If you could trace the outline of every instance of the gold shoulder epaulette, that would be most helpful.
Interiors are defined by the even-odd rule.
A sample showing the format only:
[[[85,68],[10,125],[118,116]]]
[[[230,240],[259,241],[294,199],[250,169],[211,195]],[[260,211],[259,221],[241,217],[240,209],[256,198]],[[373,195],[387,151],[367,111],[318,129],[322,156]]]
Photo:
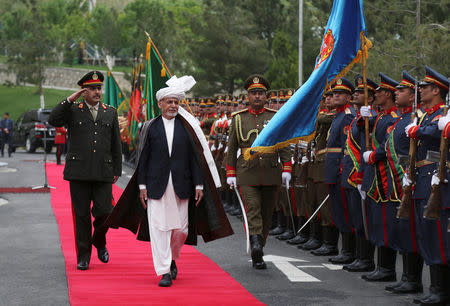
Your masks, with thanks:
[[[243,109],[239,111],[233,112],[231,115],[232,117],[236,115],[236,114],[243,113],[248,111],[248,108],[244,108],[246,109]]]
[[[267,111],[274,112],[275,112],[276,114],[277,110],[266,107],[264,107]]]
[[[393,118],[398,118],[399,117],[397,113],[394,111],[393,112],[392,110],[391,115]]]
[[[352,113],[350,108],[346,108],[345,110],[345,114],[351,114]]]

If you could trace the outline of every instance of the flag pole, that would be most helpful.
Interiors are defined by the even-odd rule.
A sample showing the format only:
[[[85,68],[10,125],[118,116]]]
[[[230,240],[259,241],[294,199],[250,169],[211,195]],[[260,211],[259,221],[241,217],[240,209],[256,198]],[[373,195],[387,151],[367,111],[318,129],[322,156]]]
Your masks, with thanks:
[[[155,50],[162,63],[163,66],[171,78],[171,76],[172,76],[168,68],[159,52],[153,41],[148,33],[149,32],[144,31],[148,38],[151,44]]]
[[[363,30],[360,35],[361,46],[362,52],[363,77],[364,91],[364,105],[368,107],[368,97],[367,78],[367,63],[366,58],[367,54],[366,45],[366,41],[365,36]],[[365,135],[366,147],[366,151],[370,151],[369,134],[369,121],[367,116],[364,120],[365,124]]]

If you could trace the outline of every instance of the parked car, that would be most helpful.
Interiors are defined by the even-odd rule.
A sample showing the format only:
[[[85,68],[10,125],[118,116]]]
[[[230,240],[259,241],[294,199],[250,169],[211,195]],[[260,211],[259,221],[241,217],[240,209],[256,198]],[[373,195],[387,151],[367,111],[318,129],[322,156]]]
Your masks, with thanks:
[[[45,141],[45,149],[47,153],[51,152],[54,144],[55,128],[48,123],[48,118],[52,109],[31,109],[19,116],[14,126],[13,141],[14,150],[17,147],[25,147],[27,152],[32,153],[39,147],[44,147],[44,139]]]

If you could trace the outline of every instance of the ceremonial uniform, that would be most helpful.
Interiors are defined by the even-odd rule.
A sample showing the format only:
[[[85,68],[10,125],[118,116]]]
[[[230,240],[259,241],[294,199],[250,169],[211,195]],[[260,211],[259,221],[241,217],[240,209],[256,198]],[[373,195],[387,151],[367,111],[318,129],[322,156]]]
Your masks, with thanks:
[[[351,264],[344,265],[343,269],[352,272],[357,272],[372,271],[374,267],[374,248],[370,242],[366,239],[366,227],[368,227],[367,219],[370,214],[367,208],[366,202],[362,198],[358,189],[361,185],[363,176],[362,157],[362,152],[366,147],[365,130],[360,127],[363,122],[359,112],[359,108],[361,104],[356,107],[356,115],[350,124],[347,130],[347,135],[344,153],[341,181],[347,199],[350,224],[355,231],[356,235],[356,258]],[[355,93],[358,93],[357,98],[360,98],[364,91],[363,77],[359,75],[355,79]],[[373,96],[378,86],[373,80],[367,78],[367,85],[368,93]],[[376,117],[376,112],[372,110],[372,115]]]
[[[53,108],[49,118],[49,123],[57,127],[64,125],[68,127],[68,140],[69,144],[64,171],[64,179],[70,182],[71,199],[75,216],[75,227],[78,264],[83,263],[78,268],[83,270],[88,268],[93,240],[99,253],[99,257],[107,263],[107,258],[101,256],[106,254],[106,231],[103,231],[102,225],[112,210],[112,183],[115,176],[120,176],[122,159],[120,134],[116,109],[99,102],[97,112],[89,109],[89,105],[85,102],[77,103],[65,99]],[[81,87],[94,86],[101,86],[104,77],[99,71],[92,71],[84,76],[78,83]],[[91,201],[93,201],[92,213],[95,218],[94,223],[94,239],[92,239],[91,218]]]
[[[396,87],[399,83],[383,74],[379,73],[381,81],[376,93],[386,91],[392,95],[388,98],[389,102],[390,108],[381,110],[377,116],[369,119],[372,128],[371,150],[363,154],[370,152],[370,158],[364,162],[369,164],[365,167],[362,188],[367,194],[366,202],[369,207],[370,214],[368,218],[369,228],[369,237],[372,243],[378,247],[377,264],[376,269],[369,274],[363,275],[363,279],[370,281],[396,281],[395,269],[396,253],[391,247],[391,243],[388,239],[388,229],[396,216],[396,208],[389,204],[389,197],[387,179],[388,166],[385,148],[386,137],[388,129],[398,120],[399,116],[397,109],[394,103]],[[377,95],[376,99],[380,99]]]
[[[274,206],[277,200],[279,188],[281,184],[281,171],[290,173],[292,171],[291,156],[288,148],[281,149],[273,153],[264,154],[248,160],[244,160],[244,155],[261,131],[274,115],[276,111],[263,107],[257,110],[250,108],[232,114],[232,125],[230,135],[227,159],[227,177],[235,178],[240,190],[246,210],[252,247],[252,256],[254,268],[265,270],[266,266],[262,258],[262,249],[265,243],[270,227]],[[269,86],[268,82],[261,76],[255,75],[248,78],[244,86],[249,92],[253,90],[260,96],[264,95]],[[258,104],[262,101],[260,97]],[[283,165],[280,164],[279,159]]]
[[[429,305],[444,304],[450,300],[449,290],[450,284],[450,270],[448,262],[449,248],[445,241],[445,234],[447,230],[448,216],[445,208],[449,208],[448,199],[440,208],[440,219],[425,218],[424,214],[427,203],[431,193],[431,178],[437,167],[436,163],[427,156],[430,151],[439,152],[442,132],[438,129],[438,122],[444,113],[444,105],[443,100],[449,89],[449,80],[429,67],[425,66],[426,74],[425,80],[419,83],[421,98],[426,108],[424,114],[420,119],[418,125],[411,124],[404,129],[410,138],[418,139],[415,181],[413,197],[414,205],[415,225],[418,249],[424,260],[430,267],[430,277],[431,281],[430,292],[419,300],[422,305]],[[439,95],[434,94],[437,87]]]
[[[387,229],[386,233],[389,247],[398,251],[402,254],[403,264],[403,271],[401,280],[397,283],[386,287],[386,290],[398,293],[416,293],[423,290],[421,278],[422,274],[423,260],[417,253],[417,244],[414,229],[414,215],[413,212],[409,219],[392,218],[386,221]],[[389,200],[388,205],[394,208],[394,211],[398,210],[403,192],[401,183],[406,170],[400,162],[400,158],[408,156],[410,147],[410,141],[405,132],[405,127],[410,124],[413,107],[410,105],[402,108],[399,119],[388,129],[387,139],[385,144],[385,148],[389,169],[387,179]],[[406,71],[403,71],[403,77],[401,83],[396,88],[401,92],[397,97],[397,105],[404,102],[399,100],[403,90],[408,89],[411,95],[414,91],[416,80],[409,75]]]
[[[327,145],[327,152],[325,162],[325,182],[328,186],[330,198],[331,214],[332,219],[335,225],[342,234],[342,254],[329,259],[334,263],[349,263],[353,261],[354,257],[354,235],[350,223],[347,204],[347,200],[343,189],[341,185],[342,163],[344,155],[345,143],[349,126],[356,114],[353,108],[348,103],[336,108],[336,114],[330,127]],[[344,77],[337,80],[332,92],[343,92],[351,96],[354,88],[352,83]]]

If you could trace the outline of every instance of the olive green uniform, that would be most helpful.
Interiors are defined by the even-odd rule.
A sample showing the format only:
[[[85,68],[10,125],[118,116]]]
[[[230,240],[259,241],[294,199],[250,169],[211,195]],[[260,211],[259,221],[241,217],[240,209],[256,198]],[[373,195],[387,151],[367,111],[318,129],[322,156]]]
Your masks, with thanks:
[[[273,209],[277,200],[279,188],[281,184],[281,177],[282,167],[279,161],[279,158],[282,163],[289,162],[284,171],[291,171],[289,148],[284,148],[275,152],[261,155],[249,160],[244,160],[245,151],[249,149],[257,136],[268,122],[272,119],[276,111],[266,108],[264,108],[261,112],[257,112],[247,109],[232,114],[232,125],[229,140],[229,144],[227,158],[227,176],[236,176],[237,184],[240,188],[242,199],[246,207],[250,235],[260,235],[265,241],[271,224]],[[237,157],[238,149],[241,154]]]
[[[315,155],[315,159],[309,163],[307,186],[308,193],[307,206],[307,211],[310,216],[328,195],[328,190],[327,186],[324,182],[325,164],[326,151],[328,134],[332,122],[334,117],[334,114],[330,112],[321,111],[318,116],[318,122],[316,136],[314,140],[315,144],[314,149]],[[331,212],[329,200],[320,208],[320,218],[322,226],[331,226],[332,224]]]

